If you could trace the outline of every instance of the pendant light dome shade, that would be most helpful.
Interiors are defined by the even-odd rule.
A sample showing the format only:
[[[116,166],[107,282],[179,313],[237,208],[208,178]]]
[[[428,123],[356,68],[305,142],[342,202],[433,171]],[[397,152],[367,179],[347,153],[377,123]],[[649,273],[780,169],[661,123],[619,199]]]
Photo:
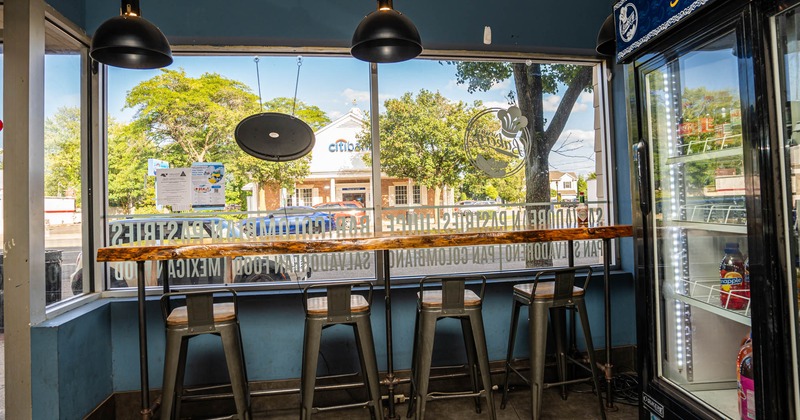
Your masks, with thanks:
[[[252,156],[264,160],[278,162],[284,162],[294,160],[303,157],[311,151],[315,144],[315,136],[313,130],[303,121],[291,115],[269,112],[248,116],[238,124],[235,130],[235,140],[241,149]]]
[[[420,36],[415,26],[410,19],[401,13],[393,9],[391,0],[379,0],[378,9],[365,17],[356,28],[352,40],[351,54],[356,58],[363,61],[378,63],[391,63],[405,61],[416,57],[423,51]]]
[[[138,5],[138,0],[122,0],[122,15],[114,17],[104,22],[98,27],[93,36],[90,51],[90,57],[95,60],[104,64],[117,67],[133,69],[153,69],[168,66],[173,62],[171,48],[164,34],[153,24],[142,17]]]
[[[606,56],[612,56],[616,53],[615,35],[616,37],[613,14],[607,17],[600,28],[597,38],[596,50],[598,54]]]

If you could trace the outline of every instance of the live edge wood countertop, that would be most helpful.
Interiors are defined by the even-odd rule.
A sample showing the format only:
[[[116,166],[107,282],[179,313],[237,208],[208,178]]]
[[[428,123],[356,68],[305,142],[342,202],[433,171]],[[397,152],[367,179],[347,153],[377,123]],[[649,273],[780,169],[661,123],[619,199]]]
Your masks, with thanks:
[[[608,239],[632,236],[632,225],[615,225],[583,228],[518,230],[519,231],[484,231],[460,233],[440,233],[411,235],[392,232],[378,233],[373,235],[342,238],[316,239],[307,239],[300,235],[290,235],[283,237],[260,237],[251,239],[155,241],[99,248],[97,256],[97,262],[168,260],[202,258],[232,257],[254,255],[316,253],[331,252],[364,251],[462,246],[489,245],[577,240]]]

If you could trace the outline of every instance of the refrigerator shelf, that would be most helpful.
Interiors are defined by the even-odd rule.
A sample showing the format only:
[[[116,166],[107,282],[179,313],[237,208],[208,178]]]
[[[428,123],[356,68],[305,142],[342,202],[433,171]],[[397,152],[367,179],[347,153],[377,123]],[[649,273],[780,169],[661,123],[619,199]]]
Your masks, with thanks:
[[[747,226],[742,224],[726,223],[711,223],[695,221],[675,220],[669,220],[669,227],[676,227],[684,229],[701,230],[714,232],[738,234],[747,235]]]
[[[675,293],[674,298],[694,307],[699,308],[747,326],[751,326],[750,313],[750,298],[737,295],[734,296],[727,292],[720,290],[719,278],[711,280],[706,278],[698,280],[686,279],[683,280],[683,287],[684,293]],[[732,309],[734,298],[740,301],[745,301],[745,309]],[[725,297],[725,305],[721,299],[721,295]]]
[[[741,145],[741,135],[737,135],[739,139],[738,146],[729,146],[715,150],[711,150],[698,153],[685,154],[683,155],[670,157],[666,159],[666,163],[670,165],[676,164],[725,158],[731,157],[742,156],[743,152]],[[712,141],[715,139],[710,139],[707,141]]]

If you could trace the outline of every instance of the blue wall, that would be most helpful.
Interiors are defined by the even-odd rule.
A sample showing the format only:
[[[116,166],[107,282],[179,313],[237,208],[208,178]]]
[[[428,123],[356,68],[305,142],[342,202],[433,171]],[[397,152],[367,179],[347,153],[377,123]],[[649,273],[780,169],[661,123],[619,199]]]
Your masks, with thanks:
[[[452,49],[500,51],[549,52],[564,54],[595,55],[594,49],[597,33],[603,21],[611,12],[611,2],[593,0],[565,3],[554,1],[501,0],[478,2],[467,2],[451,0],[399,0],[394,2],[395,9],[407,15],[417,26],[426,49]],[[320,0],[312,1],[238,0],[233,8],[230,3],[208,0],[197,0],[192,2],[144,0],[140,2],[143,16],[158,26],[173,44],[208,45],[303,46],[349,47],[353,32],[362,18],[376,8],[376,0]],[[82,25],[90,35],[104,20],[119,14],[119,1],[85,0],[85,16]],[[493,43],[489,47],[482,43],[484,26],[492,26]],[[52,1],[57,8],[73,4],[67,0]]]
[[[136,299],[107,299],[90,304],[32,328],[34,411],[35,419],[74,418],[86,414],[114,392],[139,390],[137,307]],[[295,378],[300,376],[304,315],[298,291],[275,294],[244,294],[240,299],[240,314],[248,376],[253,381]],[[484,321],[490,358],[499,361],[505,357],[511,310],[511,283],[499,282],[487,285],[484,307]],[[410,369],[417,286],[408,285],[393,288],[393,329],[395,369]],[[227,378],[220,341],[216,336],[203,336],[190,341],[186,381],[193,384],[225,382]],[[324,330],[319,374],[351,372],[358,369],[352,329],[343,325]],[[618,272],[612,275],[613,346],[632,344],[634,331],[626,302],[633,303],[631,274]],[[163,323],[157,298],[150,298],[147,303],[149,372],[151,389],[161,388],[165,344]],[[449,364],[463,362],[465,358],[459,323],[452,320],[442,320],[438,328],[434,364]],[[602,276],[595,276],[586,295],[594,344],[598,349],[604,347]],[[385,316],[382,293],[379,289],[375,295],[372,323],[379,368],[386,370]],[[518,355],[527,355],[526,315],[522,313],[516,349]],[[582,334],[579,329],[578,347],[584,349]],[[210,370],[208,366],[221,366]]]
[[[33,418],[40,419],[72,419],[82,417],[110,395],[114,380],[112,373],[112,350],[115,344],[111,338],[112,326],[108,301],[101,301],[92,303],[41,324],[31,329],[31,342]]]

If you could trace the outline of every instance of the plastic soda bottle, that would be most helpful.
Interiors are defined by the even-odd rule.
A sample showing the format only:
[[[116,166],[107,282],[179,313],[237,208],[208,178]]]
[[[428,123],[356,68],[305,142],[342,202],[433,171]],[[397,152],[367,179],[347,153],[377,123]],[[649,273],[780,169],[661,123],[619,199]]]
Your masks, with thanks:
[[[720,265],[720,303],[725,308],[738,310],[746,308],[749,301],[750,295],[749,282],[745,281],[746,270],[745,269],[744,259],[739,249],[739,243],[727,243],[725,249],[725,254]]]
[[[737,358],[737,365],[738,405],[740,418],[744,420],[752,420],[756,418],[756,414],[754,388],[754,370],[752,352],[752,339],[750,335],[740,348]]]

